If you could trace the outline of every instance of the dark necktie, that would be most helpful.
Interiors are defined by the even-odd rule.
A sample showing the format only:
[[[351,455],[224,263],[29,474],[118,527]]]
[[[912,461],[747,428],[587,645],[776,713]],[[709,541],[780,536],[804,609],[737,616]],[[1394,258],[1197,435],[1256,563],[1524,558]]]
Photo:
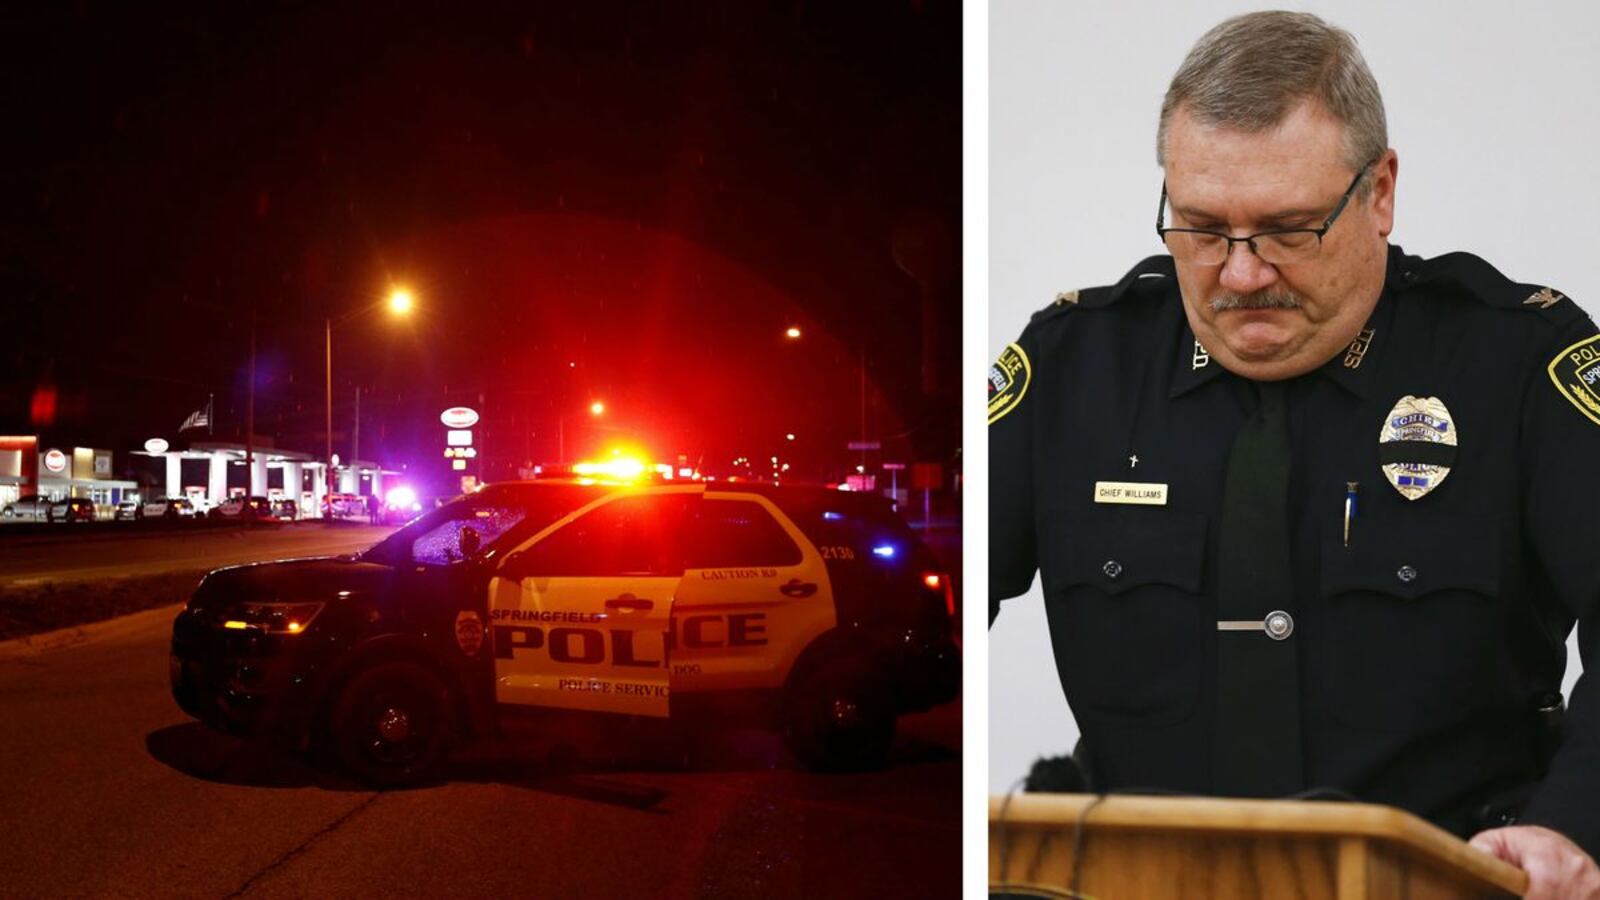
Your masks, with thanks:
[[[1218,562],[1218,676],[1213,791],[1224,796],[1275,797],[1304,790],[1298,672],[1293,628],[1294,588],[1291,576],[1287,496],[1290,464],[1285,405],[1286,383],[1257,383],[1261,407],[1241,428],[1231,449],[1223,497]]]

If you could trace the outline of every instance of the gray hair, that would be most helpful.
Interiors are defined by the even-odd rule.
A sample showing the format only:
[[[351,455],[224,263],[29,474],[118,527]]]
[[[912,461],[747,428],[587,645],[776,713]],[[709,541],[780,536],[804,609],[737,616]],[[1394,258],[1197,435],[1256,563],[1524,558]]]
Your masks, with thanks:
[[[1164,165],[1168,122],[1180,105],[1200,123],[1258,134],[1280,124],[1303,99],[1314,99],[1345,126],[1345,158],[1352,171],[1373,161],[1388,149],[1386,119],[1380,90],[1349,32],[1308,13],[1267,11],[1240,15],[1221,22],[1198,40],[1173,78],[1163,101],[1157,139],[1157,164]]]

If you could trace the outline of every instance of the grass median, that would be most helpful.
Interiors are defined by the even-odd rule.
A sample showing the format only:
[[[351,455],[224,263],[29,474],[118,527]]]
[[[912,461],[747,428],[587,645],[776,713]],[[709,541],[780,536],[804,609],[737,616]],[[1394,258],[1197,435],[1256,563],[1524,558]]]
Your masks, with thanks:
[[[58,582],[0,588],[0,640],[15,639],[71,627],[84,625],[187,600],[208,569],[191,571],[88,581]]]

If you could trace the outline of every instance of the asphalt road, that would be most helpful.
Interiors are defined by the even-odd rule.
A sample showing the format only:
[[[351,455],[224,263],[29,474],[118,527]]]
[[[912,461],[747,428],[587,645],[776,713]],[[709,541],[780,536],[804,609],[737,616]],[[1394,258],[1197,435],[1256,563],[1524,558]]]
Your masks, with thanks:
[[[890,767],[876,773],[824,776],[799,771],[775,737],[754,730],[710,734],[695,744],[689,764],[656,756],[650,734],[534,736],[473,749],[452,765],[446,785],[401,792],[371,792],[300,759],[223,736],[188,720],[168,696],[165,667],[172,607],[138,614],[101,627],[86,643],[35,654],[0,653],[0,810],[0,896],[273,896],[812,897],[958,897],[960,869],[960,711],[956,704],[904,720]]]
[[[394,530],[390,527],[309,522],[257,527],[202,527],[155,530],[142,528],[142,523],[104,523],[103,527],[73,531],[71,526],[56,526],[59,531],[46,534],[0,534],[0,587],[71,581],[205,569],[259,560],[345,553],[365,548]]]
[[[882,772],[820,776],[799,770],[775,736],[755,730],[708,731],[681,755],[663,756],[663,735],[650,724],[607,733],[585,730],[530,734],[459,753],[443,785],[404,792],[373,792],[303,759],[215,733],[185,717],[167,693],[166,657],[174,605],[90,627],[82,639],[45,650],[0,643],[0,896],[229,896],[738,897],[959,897],[960,864],[960,704],[903,719],[890,765]],[[389,529],[303,524],[274,529],[80,535],[0,542],[0,583],[160,572],[287,556],[340,552],[369,544]],[[929,540],[959,573],[959,538],[934,533]]]

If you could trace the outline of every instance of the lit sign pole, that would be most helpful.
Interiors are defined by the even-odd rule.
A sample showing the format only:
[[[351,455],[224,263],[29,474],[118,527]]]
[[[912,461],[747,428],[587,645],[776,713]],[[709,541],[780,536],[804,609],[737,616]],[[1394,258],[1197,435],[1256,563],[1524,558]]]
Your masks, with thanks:
[[[338,463],[332,447],[332,381],[331,377],[332,355],[332,333],[335,325],[341,325],[385,304],[393,316],[406,317],[412,310],[414,303],[412,295],[406,289],[396,287],[385,300],[363,306],[338,318],[330,317],[325,319],[325,459],[327,466],[325,477],[325,497],[334,493],[333,472]]]
[[[447,429],[444,456],[451,461],[451,471],[466,473],[470,460],[475,460],[478,454],[473,444],[473,435],[470,429],[479,422],[480,416],[476,410],[459,406],[446,409],[440,415],[439,420]],[[467,494],[476,483],[475,475],[462,474],[462,491]]]

